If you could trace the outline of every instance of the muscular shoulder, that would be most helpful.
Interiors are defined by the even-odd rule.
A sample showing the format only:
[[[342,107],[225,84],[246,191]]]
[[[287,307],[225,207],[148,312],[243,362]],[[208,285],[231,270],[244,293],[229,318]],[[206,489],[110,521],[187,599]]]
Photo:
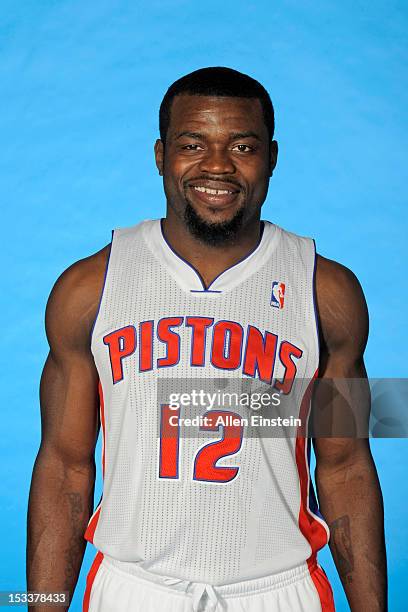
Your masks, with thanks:
[[[356,356],[362,355],[366,344],[368,333],[368,313],[365,298],[360,284],[356,276],[351,270],[335,261],[330,260],[318,255],[316,269],[316,297],[321,339],[325,350],[329,353],[347,347],[349,351],[355,352]]]
[[[111,249],[109,244],[98,252],[84,259],[78,261],[65,270],[57,280],[52,290],[47,304],[46,315],[46,329],[49,342],[52,349],[67,348],[85,349],[89,348],[89,342],[92,326],[96,316],[103,287],[107,261]]]

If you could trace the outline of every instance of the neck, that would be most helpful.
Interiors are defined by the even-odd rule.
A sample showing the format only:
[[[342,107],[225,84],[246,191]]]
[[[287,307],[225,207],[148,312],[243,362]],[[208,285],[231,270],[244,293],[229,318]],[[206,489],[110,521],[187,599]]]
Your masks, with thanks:
[[[166,218],[162,220],[162,230],[165,238],[175,252],[194,267],[200,275],[207,288],[213,280],[228,268],[242,260],[256,248],[260,241],[262,233],[262,228],[259,216],[246,223],[237,234],[233,242],[224,245],[216,246],[205,244],[191,234],[186,224],[172,214],[168,210]]]

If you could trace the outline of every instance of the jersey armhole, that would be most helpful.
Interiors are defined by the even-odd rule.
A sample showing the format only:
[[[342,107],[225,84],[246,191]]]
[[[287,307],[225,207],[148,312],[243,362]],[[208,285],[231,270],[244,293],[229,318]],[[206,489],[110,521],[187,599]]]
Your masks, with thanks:
[[[312,239],[313,247],[313,258],[314,256],[312,279],[312,296],[314,315],[314,324],[316,339],[317,355],[318,367],[317,372],[317,376],[319,375],[320,355],[320,335],[319,331],[320,327],[317,306],[317,301],[316,278],[317,257],[316,244],[315,239]]]
[[[92,347],[94,332],[99,316],[105,291],[106,284],[111,256],[112,252],[114,236],[114,230],[112,230],[111,235],[111,240],[109,252],[107,258],[105,270],[104,279],[100,296],[99,301],[98,307],[93,324],[91,329],[90,336],[90,346]]]

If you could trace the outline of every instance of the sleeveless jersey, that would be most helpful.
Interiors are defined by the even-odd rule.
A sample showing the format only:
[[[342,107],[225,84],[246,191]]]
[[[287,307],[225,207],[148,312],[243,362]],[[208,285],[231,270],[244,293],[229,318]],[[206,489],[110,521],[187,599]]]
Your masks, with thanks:
[[[294,234],[264,220],[261,241],[249,255],[219,275],[206,289],[197,271],[171,248],[163,234],[160,220],[146,221],[130,228],[115,230],[99,309],[93,329],[91,347],[100,379],[100,412],[103,438],[102,461],[104,481],[102,498],[88,524],[85,537],[105,555],[121,563],[138,564],[147,571],[172,577],[218,585],[270,575],[315,560],[316,552],[328,542],[329,530],[318,509],[309,473],[309,445],[305,437],[245,436],[245,425],[214,422],[221,415],[243,415],[239,408],[218,410],[216,406],[197,409],[210,417],[208,426],[193,425],[185,435],[177,426],[169,430],[169,406],[162,403],[157,390],[162,383],[175,393],[187,380],[201,381],[207,389],[212,379],[229,384],[233,379],[275,384],[281,393],[297,379],[294,411],[305,416],[310,408],[310,380],[318,374],[319,348],[314,295],[315,241]],[[182,406],[173,412],[180,421],[190,408]]]

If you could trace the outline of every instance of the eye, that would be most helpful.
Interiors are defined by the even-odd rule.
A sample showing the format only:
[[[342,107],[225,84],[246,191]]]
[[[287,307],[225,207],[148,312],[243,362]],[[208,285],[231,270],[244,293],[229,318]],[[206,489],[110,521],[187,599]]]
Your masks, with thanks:
[[[238,150],[238,151],[243,153],[252,152],[254,149],[248,145],[244,144],[236,144],[238,145],[234,145],[233,150],[239,149]]]
[[[201,149],[203,148],[199,146],[201,145],[195,144],[190,144],[180,147],[184,150],[195,151]]]

